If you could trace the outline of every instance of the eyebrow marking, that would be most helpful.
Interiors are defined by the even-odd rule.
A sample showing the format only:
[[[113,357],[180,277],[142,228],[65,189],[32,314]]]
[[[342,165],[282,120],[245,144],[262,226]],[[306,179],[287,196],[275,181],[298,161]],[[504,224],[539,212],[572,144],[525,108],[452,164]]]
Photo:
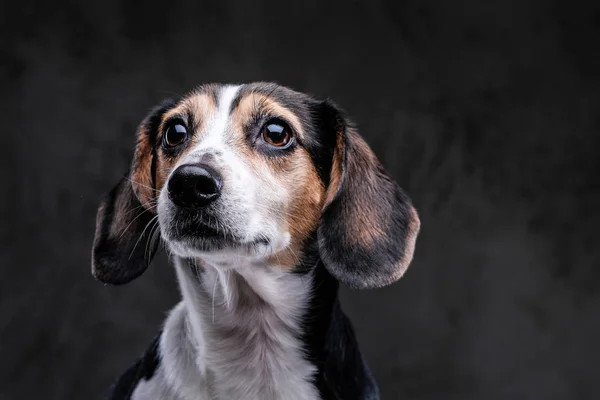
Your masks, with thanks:
[[[296,113],[278,102],[277,99],[269,97],[261,93],[252,91],[247,93],[242,92],[240,96],[236,98],[233,104],[231,119],[238,127],[242,127],[251,122],[258,116],[264,116],[272,118],[280,118],[286,121],[301,139],[304,135],[303,126]]]

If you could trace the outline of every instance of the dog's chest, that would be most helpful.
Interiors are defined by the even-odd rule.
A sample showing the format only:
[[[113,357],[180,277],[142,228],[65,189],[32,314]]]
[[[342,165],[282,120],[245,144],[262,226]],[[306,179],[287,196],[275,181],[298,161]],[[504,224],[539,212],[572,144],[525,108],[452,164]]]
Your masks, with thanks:
[[[278,272],[249,268],[240,272],[220,272],[210,269],[202,274],[200,285],[182,285],[189,317],[196,315],[200,318],[189,318],[190,328],[194,337],[201,337],[202,355],[197,364],[206,368],[207,383],[216,399],[287,399],[292,400],[319,399],[319,394],[313,382],[316,367],[306,360],[302,342],[300,322],[308,303],[311,283],[309,277],[301,277]]]

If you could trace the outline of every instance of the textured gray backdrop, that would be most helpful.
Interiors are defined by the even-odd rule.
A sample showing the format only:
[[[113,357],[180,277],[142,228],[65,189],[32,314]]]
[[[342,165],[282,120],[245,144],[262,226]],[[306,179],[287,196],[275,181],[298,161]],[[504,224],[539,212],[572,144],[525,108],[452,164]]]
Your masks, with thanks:
[[[97,399],[119,373],[146,347],[178,295],[172,271],[163,256],[140,280],[122,288],[104,286],[90,277],[90,253],[97,201],[124,174],[132,154],[135,127],[150,106],[167,96],[184,92],[201,82],[271,80],[320,96],[334,98],[355,118],[364,136],[401,185],[410,193],[422,217],[422,228],[414,263],[403,280],[389,288],[369,292],[343,291],[343,300],[386,399],[600,399],[595,382],[600,371],[600,252],[599,245],[600,203],[600,14],[598,6],[541,0],[463,1],[404,0],[350,1],[98,1],[81,5],[66,1],[27,2],[5,0],[0,5],[0,202],[0,399]]]

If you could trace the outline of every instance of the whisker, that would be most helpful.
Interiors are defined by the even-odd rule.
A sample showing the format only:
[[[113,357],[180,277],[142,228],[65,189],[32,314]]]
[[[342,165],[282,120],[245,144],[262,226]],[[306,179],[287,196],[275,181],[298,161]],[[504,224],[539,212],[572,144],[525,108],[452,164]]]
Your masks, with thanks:
[[[146,244],[146,249],[145,247],[144,253],[145,257],[149,258],[151,256],[150,252],[155,243],[157,237],[160,237],[160,233],[159,232],[160,228],[158,219],[157,219],[150,231],[150,237]],[[155,236],[158,231],[159,235]]]
[[[145,207],[145,205],[141,204],[141,205],[134,207],[130,210],[126,212],[123,216],[124,217],[128,215],[134,211]],[[156,202],[154,200],[150,202],[150,206],[155,206],[156,204]]]
[[[218,279],[218,274],[217,276],[216,274],[215,279],[212,296],[212,321],[214,324],[215,320],[215,300],[216,290]]]
[[[154,188],[147,186],[128,177],[126,178],[132,183],[139,186],[156,192],[160,192],[161,191]]]
[[[121,239],[123,235],[127,232],[128,228],[141,216],[145,213],[151,210],[148,209],[146,209],[143,211],[132,220],[123,230],[120,236],[119,235],[119,239]]]
[[[151,219],[146,225],[144,229],[136,242],[128,259],[131,259],[131,257],[133,254],[137,246],[144,235],[146,230],[151,224],[153,222],[157,219],[158,219],[158,215],[157,215]]]

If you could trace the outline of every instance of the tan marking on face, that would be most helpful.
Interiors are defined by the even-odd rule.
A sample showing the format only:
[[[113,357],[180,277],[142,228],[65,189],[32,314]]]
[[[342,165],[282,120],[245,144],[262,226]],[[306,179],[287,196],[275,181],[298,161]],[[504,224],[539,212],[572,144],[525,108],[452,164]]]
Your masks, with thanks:
[[[249,93],[241,99],[231,117],[232,125],[235,131],[239,132],[244,130],[245,127],[257,113],[263,112],[272,117],[278,117],[288,122],[296,134],[302,137],[304,133],[302,129],[302,125],[296,114],[279,103],[274,99],[259,93]]]
[[[232,141],[237,151],[260,182],[262,196],[272,196],[260,199],[265,212],[276,215],[285,231],[289,232],[291,237],[289,247],[269,257],[267,261],[284,269],[290,269],[298,265],[304,243],[310,234],[315,231],[319,223],[325,190],[310,156],[307,151],[299,146],[291,153],[278,157],[269,157],[255,151],[249,146],[245,137],[245,130],[257,113],[266,113],[272,117],[277,117],[287,121],[296,135],[303,135],[302,126],[298,117],[292,111],[265,95],[256,93],[250,93],[241,99],[231,118],[233,134]]]
[[[325,191],[321,181],[309,155],[305,149],[298,147],[294,152],[280,159],[270,158],[257,153],[253,153],[246,149],[241,152],[248,166],[260,181],[262,199],[259,207],[262,212],[268,213],[278,219],[283,230],[290,233],[290,243],[287,248],[269,257],[267,261],[272,264],[284,269],[291,269],[298,265],[304,243],[311,232],[315,231],[319,223]]]
[[[191,141],[186,148],[175,157],[170,157],[166,155],[162,149],[157,150],[158,158],[156,165],[156,190],[160,191],[164,185],[171,171],[178,161],[193,149],[194,145],[198,143],[201,139],[201,134],[204,130],[207,122],[216,111],[216,105],[212,97],[205,93],[196,93],[181,101],[179,105],[165,113],[159,128],[160,133],[157,140],[161,141],[165,128],[165,122],[176,116],[184,116],[191,115],[193,118],[193,126],[187,126],[188,130],[195,129],[195,132],[187,132],[193,136]],[[156,196],[159,192],[154,192]]]
[[[290,244],[288,248],[270,257],[268,261],[284,269],[290,269],[298,265],[305,242],[309,235],[317,229],[320,219],[325,190],[311,159],[306,150],[298,148],[294,154],[290,155],[290,159],[283,165],[272,165],[272,170],[276,180],[276,184],[286,188],[287,194],[290,200],[287,208],[280,211],[284,220],[284,225],[291,236]]]
[[[175,107],[165,113],[162,120],[163,122],[175,116],[186,116],[190,114],[194,117],[194,121],[199,131],[201,131],[206,121],[215,111],[217,106],[211,96],[205,93],[195,93],[184,99]],[[161,124],[161,128],[163,128],[162,123]]]

